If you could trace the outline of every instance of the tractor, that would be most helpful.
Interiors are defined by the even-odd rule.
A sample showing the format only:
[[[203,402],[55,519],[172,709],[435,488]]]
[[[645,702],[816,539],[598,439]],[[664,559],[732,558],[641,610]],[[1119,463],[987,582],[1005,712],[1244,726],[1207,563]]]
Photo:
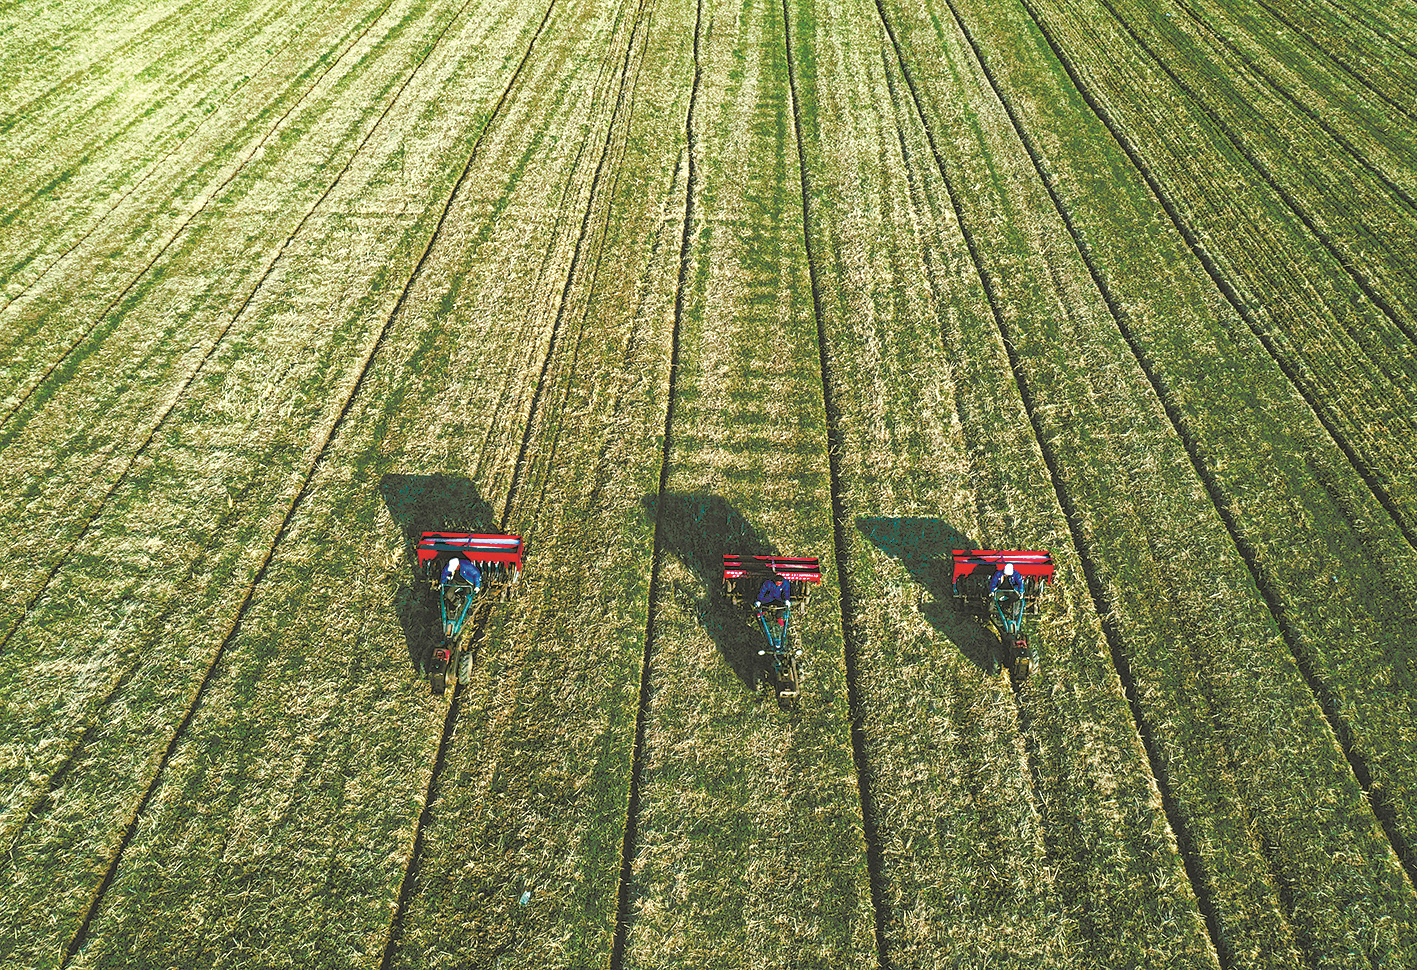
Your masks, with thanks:
[[[1027,678],[1037,659],[1022,629],[1026,614],[1036,614],[1044,592],[1055,575],[1055,567],[1049,551],[953,549],[953,596],[961,603],[987,616],[999,634],[1004,662],[1018,681]]]
[[[806,609],[813,586],[821,582],[820,562],[815,558],[723,554],[723,591],[736,604],[745,607],[764,639],[764,645],[757,653],[769,662],[774,688],[779,702],[793,704],[800,695],[799,657],[803,654],[800,646],[793,646],[791,620],[794,609]]]
[[[521,536],[511,535],[440,532],[423,532],[416,548],[418,565],[423,576],[437,596],[441,616],[440,639],[430,648],[424,668],[428,673],[433,695],[443,695],[449,683],[457,685],[463,628],[476,603],[490,598],[505,600],[516,588],[521,576],[523,545]]]

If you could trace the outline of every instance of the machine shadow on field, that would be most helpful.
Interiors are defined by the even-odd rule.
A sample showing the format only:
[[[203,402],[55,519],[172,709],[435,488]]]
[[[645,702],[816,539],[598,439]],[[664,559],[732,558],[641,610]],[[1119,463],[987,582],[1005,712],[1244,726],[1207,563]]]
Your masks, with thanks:
[[[986,672],[993,672],[999,656],[1000,642],[993,630],[973,611],[956,603],[952,594],[953,548],[975,548],[975,543],[948,523],[935,518],[917,517],[857,517],[857,526],[867,539],[892,558],[901,562],[910,576],[928,594],[920,599],[919,609],[931,626],[957,647],[963,656]]]
[[[661,495],[649,494],[641,500],[652,520],[657,516],[665,548],[691,570],[697,581],[695,588],[679,581],[674,584],[673,601],[682,611],[691,612],[713,641],[728,667],[751,689],[756,690],[767,670],[757,653],[761,646],[761,635],[751,623],[749,615],[722,592],[722,557],[726,552],[747,555],[779,555],[779,550],[729,503],[719,496],[670,494]]]
[[[428,653],[440,638],[440,616],[436,598],[419,571],[416,550],[420,535],[426,531],[445,531],[487,533],[499,531],[493,511],[470,480],[459,475],[438,472],[429,474],[384,474],[380,482],[380,489],[391,518],[401,531],[409,581],[394,593],[394,605],[404,633],[411,665],[420,670]]]

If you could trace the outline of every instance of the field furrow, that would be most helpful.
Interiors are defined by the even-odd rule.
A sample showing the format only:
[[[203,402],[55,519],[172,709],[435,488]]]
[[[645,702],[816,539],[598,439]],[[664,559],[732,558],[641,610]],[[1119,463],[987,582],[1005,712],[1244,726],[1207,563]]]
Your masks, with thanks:
[[[876,962],[869,880],[850,736],[835,570],[819,354],[805,254],[782,7],[770,2],[745,7],[704,4],[697,52],[701,74],[692,137],[697,187],[681,310],[674,397],[663,490],[643,497],[655,518],[660,556],[651,609],[647,706],[623,964],[769,965],[816,963],[858,967]],[[778,705],[767,686],[751,617],[721,594],[722,553],[816,555],[823,562],[824,586],[808,609],[793,613],[807,669],[797,706]]]
[[[496,606],[457,698],[459,724],[450,739],[387,965],[604,965],[613,945],[651,566],[652,530],[643,499],[657,484],[669,362],[672,286],[682,228],[674,209],[683,195],[683,124],[691,31],[685,6],[624,4],[604,42],[607,87],[594,102],[608,113],[587,128],[586,167],[595,166],[561,300],[554,308],[559,336],[547,359],[527,438],[518,452],[502,521],[528,536],[533,548],[525,593],[508,608]]]
[[[1399,644],[1416,631],[1410,606],[1417,559],[1371,494],[1355,484],[1343,457],[1309,407],[1259,344],[1224,322],[1226,308],[1178,235],[1144,232],[1166,216],[1102,125],[1075,127],[1048,156],[1022,131],[1039,172],[1057,174],[1053,198],[1118,318],[1118,328],[1156,390],[1298,663],[1403,863],[1411,873],[1417,764],[1412,761],[1413,678]],[[1079,116],[1086,110],[1055,69],[1040,36],[1027,47],[1015,44],[1015,51],[1033,53],[1032,65],[1021,56],[994,58],[1006,80],[1013,124],[1041,131],[1061,131],[1058,115]],[[996,52],[1010,39],[1030,36],[1020,9],[1013,18],[980,15],[981,35]],[[1201,309],[1184,328],[1174,322],[1186,309]],[[1118,204],[1124,186],[1131,186],[1131,211]],[[1246,382],[1215,381],[1215,375],[1243,373]],[[1152,243],[1145,251],[1134,242],[1145,236]]]
[[[1417,7],[1409,0],[374,0],[0,0],[0,523],[0,970],[96,967],[780,967],[1277,970],[1417,967],[1417,222]],[[478,600],[446,693],[430,693],[440,609],[413,549],[425,529],[521,534],[527,558],[516,595]],[[959,546],[1052,550],[1057,579],[1025,623],[1033,670],[1009,665],[987,612],[955,598],[948,552]],[[792,598],[801,695],[779,698],[749,588],[722,588],[724,553],[817,556],[824,583]]]
[[[1204,967],[1205,933],[1115,674],[1109,669],[1101,625],[1084,611],[1048,621],[1046,690],[1021,685],[1017,696],[998,667],[998,637],[950,599],[949,549],[963,545],[1047,547],[1077,575],[1063,514],[1036,501],[1051,488],[999,343],[990,356],[961,345],[959,316],[989,322],[990,308],[957,228],[948,188],[928,166],[932,151],[898,59],[892,22],[868,3],[803,8],[803,47],[815,50],[814,122],[809,127],[810,221],[841,441],[849,631],[857,655],[865,747],[877,813],[889,923],[885,929],[890,966],[920,966],[965,960],[1020,967],[1080,961],[1114,966],[1147,961],[1185,926],[1187,958]],[[1096,725],[1088,737],[1053,737],[1051,729],[1073,717]],[[1088,603],[1074,581],[1061,587],[1053,603]],[[948,76],[926,72],[920,83],[940,93]],[[876,35],[843,27],[875,16]],[[1109,913],[1117,897],[1130,899],[1130,913]],[[1079,845],[1092,846],[1086,862],[1077,863]],[[867,123],[861,104],[880,105]]]
[[[439,745],[446,699],[431,700],[411,669],[430,638],[430,597],[408,582],[410,544],[423,527],[494,529],[521,515],[506,503],[519,476],[540,473],[548,455],[516,470],[528,417],[556,383],[587,389],[563,371],[574,354],[565,306],[549,298],[564,291],[588,218],[566,220],[548,196],[589,212],[604,129],[605,86],[622,63],[635,12],[564,3],[556,6],[491,137],[480,149],[349,419],[345,422],[272,566],[274,596],[255,600],[215,687],[176,753],[149,810],[152,831],[135,838],[95,925],[92,956],[156,946],[140,903],[160,885],[168,893],[205,878],[203,873],[175,873],[169,861],[203,838],[222,838],[225,853],[260,879],[226,883],[245,908],[310,922],[272,940],[262,959],[278,962],[307,948],[336,959],[398,961],[386,938]],[[485,794],[456,764],[461,724],[436,781],[433,821],[516,823],[484,858],[491,869],[478,893],[501,890],[509,907],[518,903],[507,882],[524,876],[523,864],[548,868],[537,888],[537,912],[554,914],[553,891],[566,891],[561,925],[533,935],[525,959],[542,966],[534,946],[593,944],[608,940],[618,870],[624,787],[630,735],[604,707],[618,697],[622,720],[631,720],[642,620],[620,631],[622,650],[603,660],[595,649],[522,698],[560,706],[559,710],[483,720],[465,687],[453,702],[470,720],[467,732],[501,725],[509,733],[481,740],[578,768],[599,755],[588,805],[564,806],[542,763],[507,765],[509,804],[482,806]],[[540,677],[575,642],[551,637],[570,578],[582,573],[579,557],[558,558],[554,533],[543,546],[531,528],[528,587],[517,602],[491,604],[470,664],[470,676]],[[313,764],[338,763],[342,786],[299,785],[295,809],[278,786],[252,811],[288,840],[279,859],[269,852],[262,826],[194,822],[179,811],[187,786],[201,784],[219,798],[276,752],[295,747]],[[466,879],[465,859],[442,871],[443,834],[433,824],[417,872],[436,906],[425,923],[402,924],[425,963],[424,944],[480,947],[461,927],[496,914],[436,894],[437,879]],[[653,434],[638,443],[622,441],[622,427],[603,428],[594,445],[621,448],[619,455],[601,454],[601,475],[642,466],[635,452],[656,446]],[[275,704],[254,717],[243,701],[256,685],[313,698],[294,722]],[[341,922],[315,911],[290,914],[285,901],[329,893],[333,877],[349,911]],[[565,86],[567,61],[588,38],[607,51],[602,67]],[[347,737],[389,738],[382,721],[392,716],[404,725],[398,753],[348,751]],[[403,681],[405,688],[373,705],[348,683],[349,669],[377,669],[369,684]],[[506,858],[507,842],[535,811],[549,816],[520,861]],[[644,532],[636,484],[609,515],[634,538]],[[586,717],[609,717],[602,728],[539,744],[537,730],[579,726]],[[311,643],[304,680],[281,665],[284,644]],[[247,726],[247,746],[209,745],[203,738],[223,735],[234,718]],[[552,256],[542,263],[510,260],[525,239],[538,240]],[[319,557],[331,534],[348,536],[349,555],[333,562]],[[550,838],[569,838],[555,887],[547,852]],[[521,172],[521,188],[504,196],[494,190],[507,171]],[[586,134],[546,150],[545,134],[578,129]],[[299,725],[341,724],[340,735],[309,737]],[[245,918],[235,902],[212,918],[223,927]],[[493,327],[500,308],[515,306],[520,322]],[[625,407],[656,406],[622,385]],[[568,695],[555,689],[579,678],[585,689]],[[381,796],[347,801],[350,786]],[[184,953],[202,943],[160,943]],[[588,887],[600,885],[599,920]],[[500,494],[481,485],[487,478],[501,478]],[[536,576],[536,556],[545,556],[548,573]],[[389,765],[419,765],[419,770],[389,773]],[[652,342],[627,354],[655,356]],[[470,848],[454,833],[453,848]]]
[[[1405,338],[1383,335],[1391,329],[1375,308],[1337,289],[1332,281],[1344,275],[1318,247],[1309,232],[1287,220],[1282,200],[1254,181],[1221,145],[1224,141],[1204,116],[1189,114],[1170,95],[1171,83],[1129,56],[1130,40],[1106,31],[1109,21],[1099,17],[1082,18],[1074,8],[1024,4],[1098,116],[1139,165],[1214,276],[1234,293],[1231,302],[1355,459],[1355,471],[1369,483],[1411,542],[1416,535],[1417,482],[1410,463],[1400,457],[1411,453],[1416,428],[1407,413],[1416,386]],[[1091,50],[1110,50],[1117,54],[1100,64]]]
[[[1179,8],[1192,22],[1192,30],[1222,57],[1230,70],[1251,73],[1321,129],[1410,211],[1417,182],[1413,175],[1417,149],[1406,126],[1396,122],[1401,113],[1379,92],[1362,84],[1362,79],[1334,62],[1314,38],[1299,36],[1280,29],[1288,24],[1260,4],[1241,4],[1228,8],[1203,0],[1180,3]],[[1321,164],[1318,159],[1311,159],[1309,165]]]
[[[1193,881],[1209,886],[1222,962],[1316,960],[1357,946],[1385,950],[1413,945],[1403,933],[1376,943],[1366,935],[1399,926],[1412,905],[1412,891],[1369,808],[1198,471],[1108,307],[1085,266],[1084,254],[1053,206],[1041,200],[1024,211],[1023,199],[1043,192],[1041,173],[997,131],[1014,131],[1007,118],[987,121],[1004,107],[992,85],[968,101],[960,122],[948,126],[934,119],[960,116],[960,98],[923,98],[930,126],[951,136],[935,140],[944,173],[960,169],[962,179],[991,162],[993,179],[973,178],[974,194],[957,194],[962,224],[977,256],[1014,372],[1083,555],[1101,612],[1111,615],[1110,640],[1125,684],[1135,691],[1140,732],[1152,738],[1199,872]],[[1334,927],[1330,901],[1336,895],[1367,907],[1358,925]],[[1347,851],[1367,861],[1359,871],[1335,872],[1328,860],[1331,851]],[[1046,281],[1027,272],[1032,264],[1052,268]],[[1260,722],[1268,727],[1264,745],[1254,744]],[[1295,837],[1278,840],[1273,833],[1279,823]]]
[[[1124,0],[1102,0],[1102,5],[1188,99],[1203,111],[1233,150],[1286,205],[1353,281],[1353,299],[1368,299],[1386,319],[1385,333],[1400,358],[1412,359],[1399,349],[1417,338],[1417,295],[1413,284],[1417,234],[1417,218],[1408,195],[1378,173],[1371,161],[1331,135],[1295,100],[1286,100],[1244,66],[1227,63],[1223,51],[1217,52],[1207,29],[1188,16],[1157,16],[1153,10]]]
[[[435,215],[434,197],[411,193],[409,179],[431,175],[427,189],[446,188],[454,175],[445,159],[410,159],[402,143],[373,137],[427,111],[439,88],[459,65],[446,48],[437,58],[428,47],[413,61],[392,51],[394,74],[372,73],[379,97],[355,116],[358,125],[319,127],[256,173],[237,199],[202,218],[163,261],[132,273],[134,282],[104,341],[65,363],[6,430],[5,451],[16,458],[5,474],[28,477],[29,486],[16,486],[11,500],[24,505],[28,528],[10,537],[8,550],[40,567],[3,589],[9,621],[5,635],[42,592],[66,553],[142,455],[194,378],[230,362],[230,345],[261,346],[274,325],[305,331],[341,302],[357,303],[361,296],[354,279],[366,241],[346,230],[361,218],[329,220],[314,211],[340,198],[340,183],[369,177],[354,156],[371,147],[375,165],[394,168],[379,174],[390,204],[370,206],[356,198],[352,205],[369,221],[400,235],[397,256],[412,261]],[[299,297],[248,312],[263,290],[288,293],[290,282],[302,278],[311,259],[328,272],[346,274],[343,292],[298,319],[288,312]],[[296,340],[357,344],[366,321],[336,316],[314,334],[295,332]],[[251,213],[284,187],[298,182],[309,186],[294,212],[282,205]],[[290,244],[294,234],[312,224],[322,240],[308,246]],[[464,5],[450,6],[432,26],[446,32]],[[381,277],[388,268],[364,260],[364,282]],[[75,466],[70,455],[93,452],[100,458],[88,466]],[[306,393],[302,406],[319,410],[325,403],[317,393]],[[322,169],[300,172],[311,157],[324,160]],[[259,231],[274,221],[280,235],[273,240]],[[106,415],[86,426],[78,421],[84,415]],[[271,376],[277,383],[289,375],[278,372]]]
[[[151,772],[162,765],[162,746],[203,696],[213,668],[238,628],[227,625],[268,571],[261,557],[280,534],[281,520],[321,450],[320,426],[340,421],[364,360],[379,344],[380,325],[406,300],[399,297],[398,262],[386,258],[407,249],[407,233],[428,234],[435,225],[398,219],[399,159],[385,158],[348,183],[308,240],[318,254],[323,233],[368,233],[356,263],[369,267],[368,290],[355,293],[344,266],[284,292],[299,302],[257,303],[256,316],[280,323],[257,350],[237,343],[226,350],[237,362],[197,383],[156,447],[113,500],[49,596],[41,600],[5,654],[7,676],[30,678],[26,691],[7,693],[7,722],[26,729],[7,746],[6,771],[11,780],[9,822],[24,826],[7,832],[16,871],[41,858],[63,871],[97,865],[98,874]],[[493,111],[517,65],[515,50],[526,51],[538,23],[504,16],[496,36],[462,38],[425,94],[435,94],[450,83],[491,94],[483,111]],[[97,884],[63,879],[66,896],[54,896],[52,871],[38,882],[16,879],[9,909],[38,928],[29,943],[48,953],[50,933],[73,934],[72,912]],[[486,113],[439,110],[437,97],[413,105],[405,131],[448,134],[469,123],[486,123]],[[364,335],[312,334],[303,322],[319,312],[361,323]],[[310,407],[308,445],[289,433],[288,421]],[[116,608],[125,615],[99,622],[104,635],[89,651],[75,648],[93,640],[84,630]],[[273,383],[269,365],[283,356],[284,372]],[[285,348],[274,344],[272,337],[282,333],[295,340]],[[470,57],[485,43],[491,59]],[[51,784],[44,763],[60,766]],[[402,268],[408,273],[418,258],[414,251]]]
[[[184,10],[171,14],[132,44],[115,43],[124,28],[110,22],[79,43],[96,61],[82,76],[71,78],[4,121],[4,129],[15,136],[6,140],[6,196],[18,204],[0,218],[6,265],[3,297],[6,308],[144,187],[158,187],[143,197],[145,207],[167,212],[174,176],[230,153],[232,120],[261,115],[267,99],[284,95],[277,85],[291,81],[290,57],[309,57],[313,48],[335,56],[344,31],[367,29],[383,8],[323,2],[293,6],[269,4],[207,9],[205,18]],[[51,58],[42,63],[49,72],[69,61]]]
[[[1417,44],[1412,39],[1417,20],[1410,7],[1371,0],[1351,0],[1342,3],[1328,0],[1261,0],[1264,9],[1279,19],[1298,36],[1312,38],[1322,51],[1372,88],[1401,114],[1410,120],[1417,112],[1417,76],[1412,72],[1417,63]]]
[[[5,400],[5,435],[13,435],[16,420],[25,420],[32,395],[41,404],[99,348],[114,341],[135,342],[122,326],[127,311],[151,297],[166,296],[165,317],[181,319],[193,295],[165,293],[160,277],[181,272],[191,261],[201,261],[212,285],[259,265],[258,253],[289,233],[312,202],[329,181],[318,173],[335,173],[388,103],[391,92],[417,61],[418,41],[381,50],[381,45],[414,34],[425,44],[432,42],[457,4],[414,2],[372,12],[341,36],[338,49],[310,64],[307,52],[297,48],[265,79],[281,93],[273,98],[264,88],[247,91],[258,103],[231,102],[228,116],[171,157],[158,178],[147,180],[77,245],[2,313],[6,342],[12,349],[6,372],[15,389]],[[273,190],[286,196],[290,212],[278,212],[267,204],[260,213],[242,212],[254,200],[268,199]],[[65,306],[58,326],[50,322],[50,308],[57,302]],[[215,236],[224,251],[201,251]],[[235,228],[230,221],[237,214],[245,216]]]

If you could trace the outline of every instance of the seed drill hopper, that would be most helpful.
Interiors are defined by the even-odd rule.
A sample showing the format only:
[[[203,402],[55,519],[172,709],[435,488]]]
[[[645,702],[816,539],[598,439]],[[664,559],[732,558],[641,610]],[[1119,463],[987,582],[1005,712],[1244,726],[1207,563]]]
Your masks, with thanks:
[[[1013,672],[1016,680],[1028,676],[1035,659],[1022,628],[1026,614],[1036,614],[1044,592],[1056,573],[1050,551],[955,549],[953,553],[953,596],[966,605],[986,611],[999,634],[1005,663]],[[1005,566],[1011,566],[1016,580],[1010,581],[1004,577]]]
[[[432,648],[427,665],[433,694],[442,695],[450,680],[455,687],[458,675],[463,628],[475,602],[490,598],[504,600],[517,588],[523,565],[523,544],[520,536],[513,535],[442,532],[423,532],[416,548],[419,569],[437,595],[442,620],[440,641]],[[455,571],[451,577],[445,576],[449,562],[455,558],[461,563],[473,563],[481,580],[475,585],[467,579],[466,571]]]

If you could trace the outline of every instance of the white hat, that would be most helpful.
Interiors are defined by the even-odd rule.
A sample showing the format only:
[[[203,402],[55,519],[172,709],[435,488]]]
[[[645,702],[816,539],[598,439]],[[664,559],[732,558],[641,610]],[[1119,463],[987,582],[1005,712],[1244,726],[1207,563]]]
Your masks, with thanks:
[[[1004,566],[1004,575],[1009,576],[1013,575],[1014,571],[1014,567],[1012,563],[1006,563]]]
[[[456,571],[459,566],[459,559],[455,556],[450,558],[448,565],[452,570]]]

